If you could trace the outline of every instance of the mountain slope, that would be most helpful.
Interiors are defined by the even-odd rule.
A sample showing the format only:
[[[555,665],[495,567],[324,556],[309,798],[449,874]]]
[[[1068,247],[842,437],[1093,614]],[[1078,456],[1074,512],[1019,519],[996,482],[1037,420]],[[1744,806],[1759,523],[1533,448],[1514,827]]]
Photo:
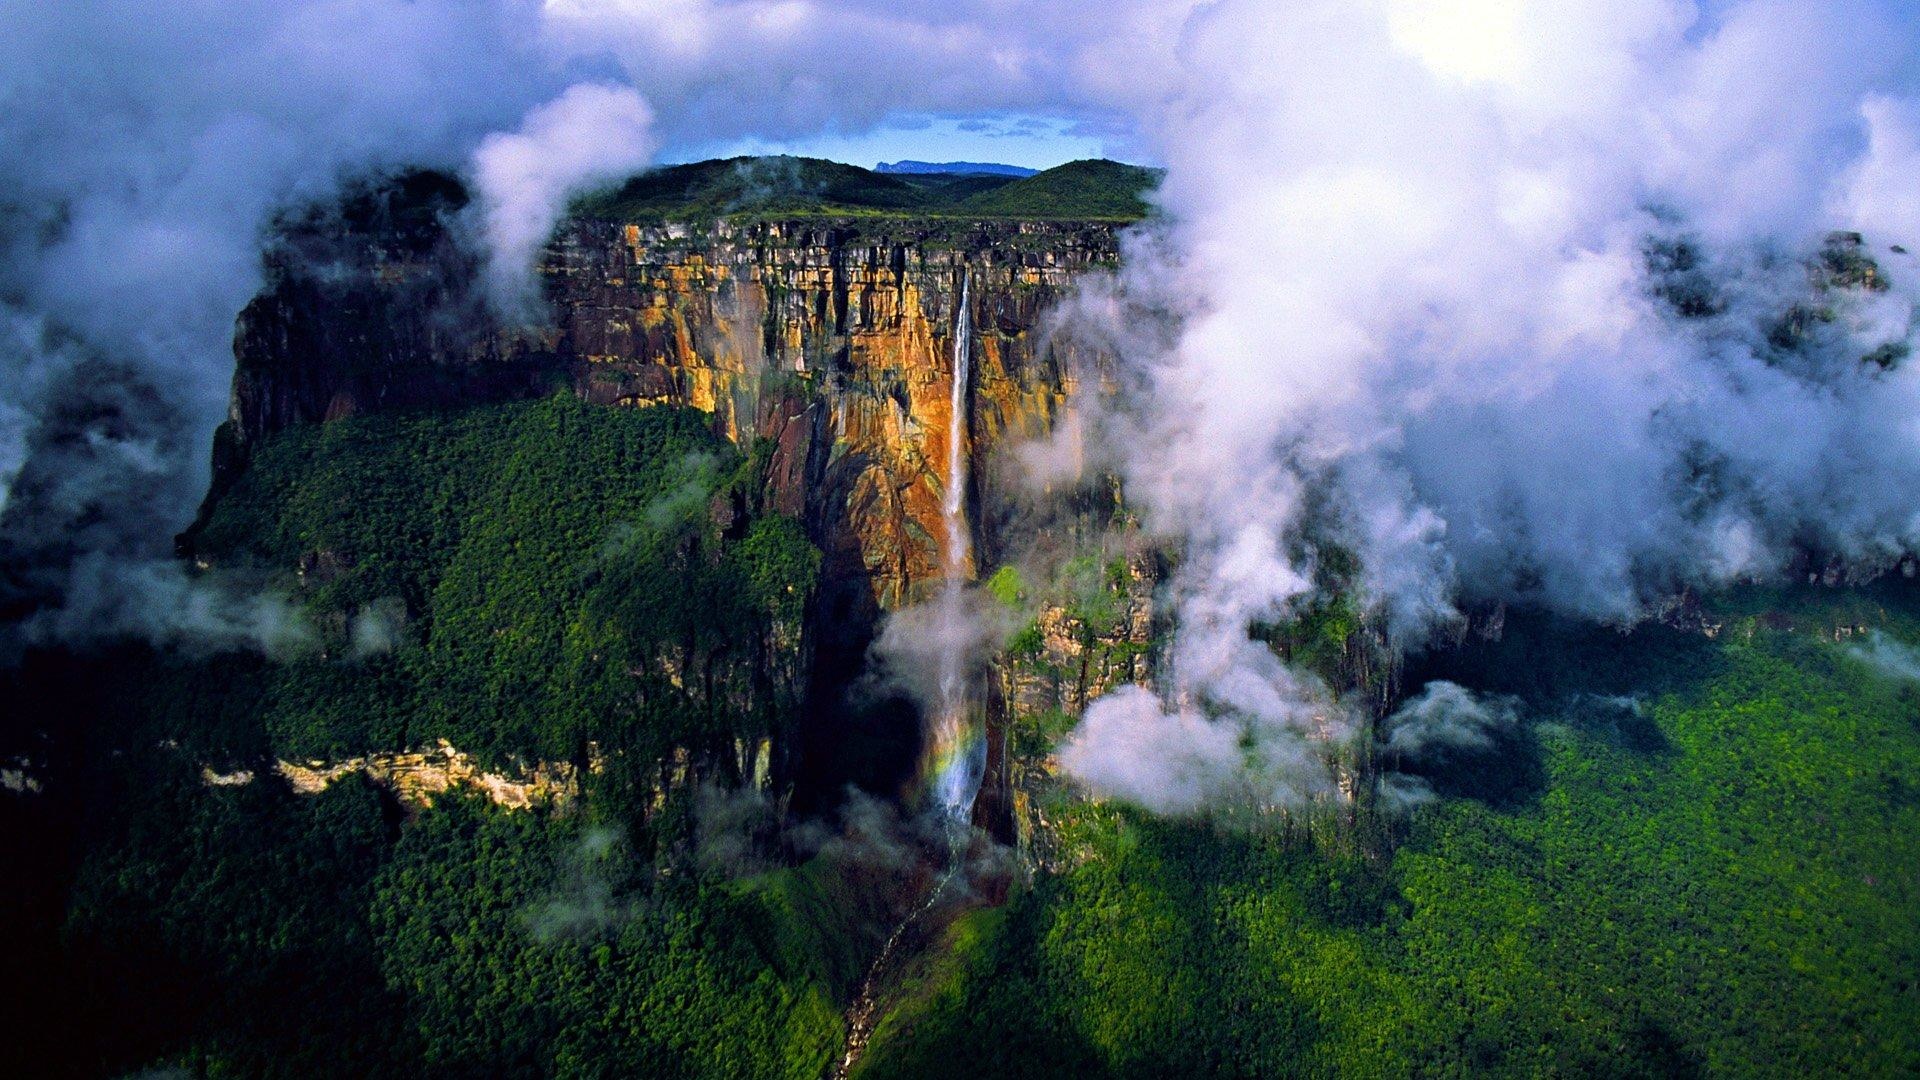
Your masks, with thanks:
[[[739,214],[772,215],[789,214],[899,212],[925,208],[931,201],[926,189],[858,167],[816,158],[776,156],[720,159],[673,166],[642,173],[617,186],[579,200],[575,209],[582,216],[630,221],[715,218]]]

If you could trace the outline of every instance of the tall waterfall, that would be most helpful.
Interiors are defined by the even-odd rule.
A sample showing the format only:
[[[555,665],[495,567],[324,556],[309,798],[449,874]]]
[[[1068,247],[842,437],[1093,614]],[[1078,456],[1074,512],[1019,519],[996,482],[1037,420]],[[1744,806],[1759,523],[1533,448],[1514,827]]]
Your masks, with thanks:
[[[877,997],[908,927],[935,908],[951,881],[964,870],[971,834],[966,828],[985,772],[986,748],[983,726],[975,722],[967,695],[969,634],[965,589],[971,556],[971,536],[966,517],[972,331],[969,276],[963,267],[958,311],[953,333],[949,428],[942,519],[943,528],[942,585],[932,607],[937,660],[937,700],[929,714],[925,756],[920,771],[930,806],[942,815],[951,849],[945,872],[891,933],[875,959],[847,1013],[848,1036],[843,1057],[828,1074],[830,1080],[846,1078],[868,1044],[876,1017]]]
[[[971,340],[970,283],[968,274],[963,269],[961,294],[953,338],[952,361],[953,375],[950,395],[950,432],[947,447],[947,467],[942,516],[945,533],[944,581],[946,593],[956,593],[964,578],[970,554],[971,539],[965,516],[968,461],[967,446]]]
[[[943,583],[937,602],[937,623],[941,646],[938,662],[938,701],[929,740],[932,797],[951,819],[967,822],[985,770],[986,747],[983,733],[971,714],[967,683],[967,634],[964,589],[971,553],[971,536],[966,516],[966,502],[972,332],[969,277],[963,268],[959,308],[953,333],[951,398],[946,477],[942,514],[944,530]]]

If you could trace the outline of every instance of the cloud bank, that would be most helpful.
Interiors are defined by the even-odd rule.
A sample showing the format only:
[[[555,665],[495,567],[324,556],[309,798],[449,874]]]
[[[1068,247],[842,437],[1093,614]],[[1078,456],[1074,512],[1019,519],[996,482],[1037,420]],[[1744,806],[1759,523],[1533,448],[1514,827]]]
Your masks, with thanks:
[[[1920,289],[1920,242],[1915,9],[1891,2],[1689,4],[1670,0],[1390,0],[1277,4],[1224,0],[1193,16],[1178,43],[1176,89],[1144,122],[1169,172],[1158,197],[1169,218],[1159,234],[1135,241],[1115,290],[1077,312],[1120,355],[1122,393],[1106,414],[1111,460],[1148,524],[1183,552],[1169,592],[1179,614],[1167,709],[1151,708],[1131,689],[1093,707],[1061,760],[1092,787],[1176,810],[1196,798],[1185,773],[1138,782],[1144,759],[1216,761],[1231,734],[1244,758],[1311,761],[1318,736],[1295,718],[1336,707],[1249,636],[1332,585],[1356,593],[1398,647],[1418,647],[1471,603],[1529,601],[1586,617],[1631,624],[1676,590],[1782,575],[1807,550],[1873,565],[1912,551],[1920,537],[1920,369],[1908,362]],[[1350,552],[1361,567],[1351,581],[1329,579]]]
[[[413,163],[460,169],[476,181],[497,296],[525,300],[524,269],[569,188],[687,147],[867,129],[893,115],[1021,110],[1134,123],[1146,155],[1167,165],[1161,228],[1133,239],[1122,278],[1080,298],[1068,316],[1119,357],[1121,394],[1080,449],[1128,448],[1097,465],[1121,472],[1148,526],[1184,552],[1169,592],[1181,621],[1161,702],[1130,691],[1095,706],[1065,757],[1089,784],[1175,809],[1205,801],[1216,781],[1151,783],[1129,748],[1224,762],[1224,729],[1245,767],[1229,785],[1263,803],[1322,798],[1332,781],[1318,763],[1352,725],[1345,707],[1249,635],[1331,584],[1355,590],[1400,647],[1415,645],[1476,601],[1528,601],[1627,623],[1675,589],[1780,574],[1807,548],[1867,563],[1909,552],[1920,537],[1914,312],[1920,280],[1920,13],[1899,0],[1688,2],[1678,0],[1239,0],[1036,5],[725,0],[312,0],[94,6],[0,3],[0,506],[0,616],[82,634],[154,631],[188,579],[168,550],[205,488],[209,439],[226,406],[233,316],[260,285],[260,241],[277,213],[367,172]],[[1858,232],[1859,245],[1826,246],[1832,230]]]

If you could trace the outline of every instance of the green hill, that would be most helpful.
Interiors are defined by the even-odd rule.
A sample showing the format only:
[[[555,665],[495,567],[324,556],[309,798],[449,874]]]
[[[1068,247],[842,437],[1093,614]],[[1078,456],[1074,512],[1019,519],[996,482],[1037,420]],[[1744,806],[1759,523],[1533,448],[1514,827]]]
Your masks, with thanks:
[[[882,174],[922,190],[932,204],[956,203],[967,198],[1002,188],[1021,179],[1012,175],[984,173],[931,173],[927,174]]]
[[[774,156],[710,160],[649,171],[576,202],[576,212],[586,216],[627,220],[715,218],[740,214],[775,215],[791,214],[904,212],[922,208],[930,199],[927,189],[854,166],[813,158]]]
[[[972,215],[997,217],[1135,220],[1146,216],[1150,208],[1141,196],[1159,184],[1161,171],[1103,159],[1074,161],[977,195],[958,204],[953,210]]]
[[[576,200],[573,210],[579,216],[620,221],[708,220],[734,216],[861,216],[970,217],[1131,220],[1145,216],[1149,208],[1139,195],[1159,181],[1157,171],[1105,160],[1077,161],[1023,179],[991,174],[887,174],[816,158],[773,156],[718,159],[652,170]]]

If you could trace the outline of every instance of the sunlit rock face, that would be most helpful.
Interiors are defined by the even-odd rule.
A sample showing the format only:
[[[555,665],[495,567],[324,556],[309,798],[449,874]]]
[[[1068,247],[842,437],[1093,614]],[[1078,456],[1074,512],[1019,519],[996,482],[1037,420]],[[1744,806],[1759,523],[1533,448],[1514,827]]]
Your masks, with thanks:
[[[266,435],[295,421],[337,418],[369,410],[525,396],[563,382],[589,401],[613,405],[682,404],[712,413],[718,431],[767,455],[767,493],[774,508],[801,519],[827,555],[826,579],[861,586],[842,600],[885,611],[922,597],[941,574],[940,513],[947,441],[953,435],[951,341],[963,267],[972,275],[976,337],[968,446],[977,488],[994,485],[986,460],[1008,442],[1045,432],[1073,387],[1074,361],[1044,333],[1043,316],[1077,276],[1116,262],[1116,230],[1110,224],[876,221],[801,221],[648,226],[579,221],[564,227],[541,264],[553,323],[538,329],[501,330],[468,298],[473,269],[446,238],[358,238],[335,245],[322,265],[303,252],[273,268],[274,285],[242,314],[236,340],[238,371],[225,454],[239,461]],[[992,536],[975,537],[983,553],[995,551]],[[975,506],[994,492],[969,492]]]
[[[545,265],[563,355],[582,396],[608,404],[676,403],[710,411],[719,430],[739,442],[766,441],[769,493],[774,507],[803,519],[827,554],[829,582],[861,582],[873,607],[890,610],[922,597],[941,575],[941,511],[948,440],[954,437],[952,339],[962,268],[972,276],[975,334],[968,452],[982,460],[1005,443],[1044,432],[1071,391],[1073,363],[1042,334],[1042,316],[1077,275],[1115,260],[1115,236],[1111,227],[1028,223],[926,224],[882,223],[720,222],[706,229],[582,223],[564,232]]]
[[[316,794],[343,778],[363,773],[373,782],[390,790],[401,803],[413,809],[429,805],[434,798],[456,788],[471,789],[497,805],[522,810],[538,805],[565,805],[579,796],[578,769],[570,762],[540,762],[507,772],[492,772],[480,768],[472,757],[441,739],[435,747],[417,752],[380,754],[330,761],[277,761],[274,768],[296,794]],[[229,786],[251,782],[252,773],[219,774],[203,768],[203,783],[212,786]]]

